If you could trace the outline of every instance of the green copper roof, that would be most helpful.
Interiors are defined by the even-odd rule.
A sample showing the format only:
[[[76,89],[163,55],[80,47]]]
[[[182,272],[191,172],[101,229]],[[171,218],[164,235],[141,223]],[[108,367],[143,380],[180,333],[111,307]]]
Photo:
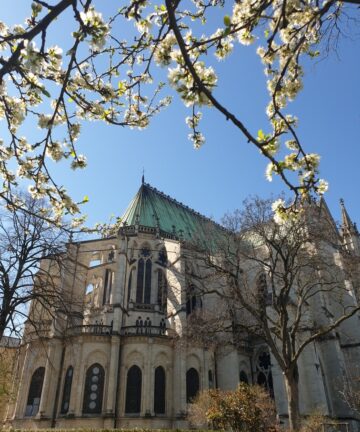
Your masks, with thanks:
[[[159,191],[146,183],[143,183],[126,211],[122,217],[122,224],[126,226],[133,226],[138,225],[142,227],[147,227],[159,230],[160,233],[178,237],[185,240],[198,239],[202,240],[208,238],[209,234],[209,227],[216,227],[216,231],[222,230],[222,227],[209,219],[172,198]]]

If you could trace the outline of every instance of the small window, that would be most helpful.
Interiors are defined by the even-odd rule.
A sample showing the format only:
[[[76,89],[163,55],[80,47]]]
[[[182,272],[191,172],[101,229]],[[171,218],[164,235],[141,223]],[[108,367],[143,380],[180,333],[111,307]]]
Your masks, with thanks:
[[[133,271],[131,269],[128,281],[128,299],[127,299],[129,303],[131,300],[131,296],[132,280],[132,275]]]
[[[83,414],[101,414],[102,410],[103,389],[104,385],[104,379],[105,373],[103,368],[100,364],[96,363],[88,368],[86,375],[84,392],[83,405]]]
[[[273,383],[271,368],[271,360],[270,355],[268,351],[262,351],[259,355],[257,359],[256,368],[257,375],[256,380],[257,380],[257,384],[263,386],[269,393],[272,398],[274,398],[274,394]]]
[[[61,406],[61,414],[65,414],[68,412],[69,408],[71,392],[72,383],[73,375],[73,367],[71,366],[67,369],[64,382],[63,396]]]
[[[115,258],[115,246],[113,245],[112,244],[110,252],[108,254],[108,262],[114,262]]]
[[[214,386],[213,374],[212,370],[209,370],[208,373],[208,379],[209,387],[211,390]]]
[[[165,248],[163,248],[159,251],[158,258],[158,262],[161,266],[165,267],[167,264],[167,253]]]
[[[247,374],[242,370],[241,369],[239,376],[239,382],[242,383],[249,384],[249,382]]]
[[[26,407],[25,416],[35,416],[38,412],[40,403],[43,384],[45,372],[45,367],[40,367],[33,373],[29,389],[28,398]]]
[[[94,290],[94,285],[91,283],[87,285],[85,294],[87,295],[92,293]]]
[[[154,397],[154,410],[155,414],[165,414],[166,388],[166,378],[165,371],[163,367],[160,366],[155,369],[155,374]]]
[[[126,395],[126,399],[125,414],[140,414],[141,408],[141,400],[142,374],[141,370],[138,366],[134,365],[129,370],[127,374]]]
[[[112,290],[113,283],[114,277],[114,272],[108,269],[106,269],[105,274],[105,280],[103,296],[103,304],[109,304],[111,300]]]
[[[199,391],[199,375],[196,369],[192,368],[191,368],[187,371],[186,376],[186,395],[187,403],[191,403],[193,400],[197,395]]]
[[[198,310],[202,308],[202,301],[199,295],[197,295],[195,287],[193,284],[190,284],[187,290],[186,307],[186,314],[189,315],[196,310]]]

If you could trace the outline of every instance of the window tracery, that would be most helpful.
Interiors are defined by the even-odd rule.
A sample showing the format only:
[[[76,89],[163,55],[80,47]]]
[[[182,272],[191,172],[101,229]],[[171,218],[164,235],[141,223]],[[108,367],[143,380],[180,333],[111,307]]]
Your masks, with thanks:
[[[140,251],[140,257],[138,261],[137,285],[136,294],[136,303],[150,304],[151,300],[151,290],[152,268],[152,263],[150,251],[149,247],[143,247]]]
[[[96,363],[88,368],[86,373],[84,393],[83,406],[83,414],[100,414],[102,411],[102,404],[104,383],[104,379],[105,375],[104,368],[100,364]]]
[[[60,413],[62,414],[66,414],[68,412],[69,408],[71,392],[72,383],[73,375],[73,367],[69,366],[66,372],[64,383],[63,394]]]
[[[45,372],[45,367],[40,367],[36,369],[32,376],[30,385],[29,390],[26,408],[25,416],[34,416],[38,413],[41,397],[44,378]]]

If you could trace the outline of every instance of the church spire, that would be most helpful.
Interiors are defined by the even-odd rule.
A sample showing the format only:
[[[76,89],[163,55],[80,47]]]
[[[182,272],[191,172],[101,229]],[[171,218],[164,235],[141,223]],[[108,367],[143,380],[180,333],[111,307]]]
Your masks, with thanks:
[[[343,199],[340,199],[341,211],[341,228],[342,236],[345,248],[350,252],[350,251],[358,255],[360,254],[360,239],[356,224],[354,224],[350,218],[345,206]]]
[[[346,229],[349,233],[354,234],[352,233],[357,233],[357,230],[355,225],[350,218],[346,208],[345,205],[344,201],[341,197],[340,202],[341,208],[342,228],[344,232]]]

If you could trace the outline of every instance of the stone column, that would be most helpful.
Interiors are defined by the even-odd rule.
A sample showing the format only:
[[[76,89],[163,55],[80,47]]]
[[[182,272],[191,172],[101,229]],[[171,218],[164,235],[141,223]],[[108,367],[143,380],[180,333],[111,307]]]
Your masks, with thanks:
[[[75,352],[74,361],[73,368],[74,366],[72,385],[69,405],[68,416],[74,416],[76,411],[77,401],[79,388],[81,388],[82,384],[79,379],[81,371],[82,361],[82,340],[80,340],[75,342],[76,347]]]
[[[49,343],[49,347],[47,352],[47,356],[45,369],[45,373],[39,408],[38,416],[44,418],[51,417],[55,395],[57,381],[58,375],[58,358],[59,352],[59,348],[61,352],[61,344],[54,340],[50,340]]]
[[[144,393],[142,399],[143,402],[142,407],[142,414],[150,413],[153,411],[153,407],[151,401],[153,401],[151,385],[153,372],[152,363],[152,350],[153,338],[147,338],[147,345],[146,356],[144,359],[143,382],[144,380],[143,391]]]
[[[114,286],[112,302],[114,311],[113,318],[113,331],[120,332],[122,316],[122,310],[125,291],[126,274],[127,266],[127,239],[124,237],[120,239],[119,253],[117,255],[117,271],[115,275],[115,286]]]
[[[111,338],[110,361],[109,369],[108,374],[108,381],[107,379],[108,384],[107,397],[105,407],[105,413],[109,416],[114,415],[115,411],[116,386],[117,386],[118,379],[117,375],[118,371],[119,354],[120,344],[120,340],[119,336],[113,335]]]
[[[31,381],[25,378],[26,373],[30,370],[29,366],[30,350],[30,345],[28,344],[26,348],[25,354],[20,376],[19,377],[19,385],[16,403],[14,411],[14,418],[21,418],[24,416],[26,401],[27,403],[28,392],[26,391],[27,387],[26,384]]]
[[[81,416],[82,414],[83,394],[82,391],[84,387],[84,383],[85,369],[83,362],[83,354],[84,350],[83,341],[78,343],[79,349],[79,360],[76,365],[75,369],[75,373],[77,377],[77,383],[74,387],[74,391],[72,396],[75,400],[72,406],[74,406],[75,416]]]
[[[186,398],[186,361],[185,354],[181,348],[174,346],[174,358],[173,381],[173,385],[177,390],[174,394],[174,399],[173,403],[174,409],[174,415],[177,416],[182,413],[186,412],[187,405]]]

